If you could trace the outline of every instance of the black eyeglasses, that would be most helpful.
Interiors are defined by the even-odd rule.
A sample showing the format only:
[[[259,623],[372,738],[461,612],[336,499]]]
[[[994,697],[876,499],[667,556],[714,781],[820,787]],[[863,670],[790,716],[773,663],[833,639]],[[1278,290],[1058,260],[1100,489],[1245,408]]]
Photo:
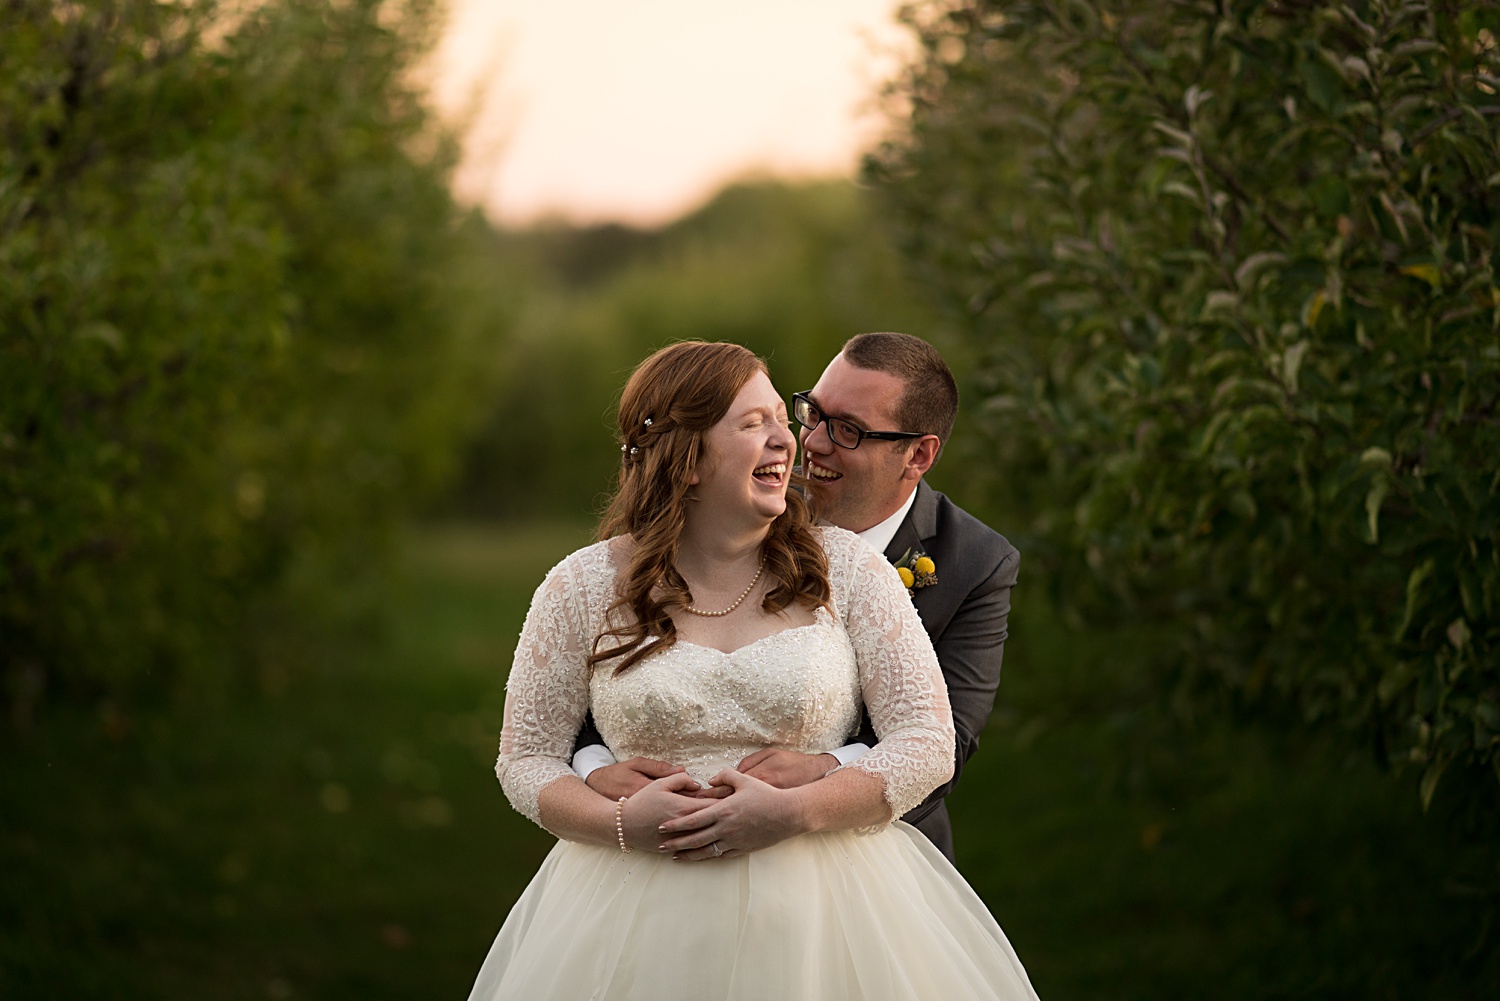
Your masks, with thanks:
[[[797,423],[810,432],[826,421],[828,437],[837,445],[851,450],[857,448],[863,439],[886,440],[892,441],[925,437],[925,433],[896,431],[867,431],[848,421],[826,415],[813,403],[805,392],[793,394],[793,416]]]

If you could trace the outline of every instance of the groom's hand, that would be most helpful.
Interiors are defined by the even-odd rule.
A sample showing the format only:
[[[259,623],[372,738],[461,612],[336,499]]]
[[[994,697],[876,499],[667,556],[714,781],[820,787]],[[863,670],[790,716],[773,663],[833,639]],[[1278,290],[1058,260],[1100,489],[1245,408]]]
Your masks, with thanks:
[[[613,800],[634,795],[654,780],[667,777],[685,771],[681,767],[664,761],[637,756],[593,770],[585,781],[588,786],[608,798]]]
[[[788,789],[808,784],[822,778],[830,771],[839,766],[839,760],[829,753],[811,755],[780,748],[768,748],[745,757],[739,764],[736,770],[777,788]]]

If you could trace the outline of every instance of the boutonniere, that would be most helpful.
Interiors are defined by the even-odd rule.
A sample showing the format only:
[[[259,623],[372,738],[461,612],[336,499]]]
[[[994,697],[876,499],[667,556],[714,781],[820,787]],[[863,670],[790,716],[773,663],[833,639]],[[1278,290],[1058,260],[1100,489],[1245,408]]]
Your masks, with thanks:
[[[916,589],[933,585],[938,583],[934,561],[919,550],[915,551],[908,549],[906,553],[894,564],[903,583],[907,587],[909,595],[914,595]]]

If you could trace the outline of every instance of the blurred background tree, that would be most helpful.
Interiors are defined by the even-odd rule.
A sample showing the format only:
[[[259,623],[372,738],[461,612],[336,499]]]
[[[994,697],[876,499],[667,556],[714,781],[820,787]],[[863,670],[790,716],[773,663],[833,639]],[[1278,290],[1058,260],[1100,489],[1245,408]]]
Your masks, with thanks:
[[[867,167],[894,213],[906,258],[984,360],[978,378],[993,491],[1030,520],[1033,559],[1074,622],[1161,625],[1142,695],[1187,717],[1224,710],[1340,732],[1414,783],[1425,807],[1445,775],[1456,811],[1478,811],[1488,838],[1500,809],[1500,299],[1491,258],[1500,233],[1500,6],[1493,3],[1027,2],[960,1],[907,8],[924,53],[892,95],[910,107],[909,131],[880,148]]]
[[[0,636],[7,697],[22,718],[45,686],[98,694],[225,668],[221,646],[242,623],[247,601],[279,584],[293,554],[367,555],[382,532],[445,481],[494,371],[485,363],[503,328],[503,311],[460,310],[480,294],[471,252],[484,226],[458,212],[447,189],[451,142],[429,117],[410,72],[437,27],[432,3],[365,0],[240,4],[114,0],[69,4],[21,0],[0,15],[0,407]]]
[[[614,436],[613,404],[634,365],[657,348],[681,339],[725,340],[743,344],[768,359],[777,387],[787,394],[810,387],[852,332],[879,329],[930,329],[932,319],[911,289],[865,193],[842,181],[796,186],[749,182],[729,187],[700,209],[650,232],[616,225],[577,229],[557,225],[493,234],[494,273],[511,276],[520,310],[501,354],[504,377],[484,429],[466,455],[463,479],[443,508],[452,513],[509,517],[569,513],[586,518],[613,486],[619,458],[608,447]]]

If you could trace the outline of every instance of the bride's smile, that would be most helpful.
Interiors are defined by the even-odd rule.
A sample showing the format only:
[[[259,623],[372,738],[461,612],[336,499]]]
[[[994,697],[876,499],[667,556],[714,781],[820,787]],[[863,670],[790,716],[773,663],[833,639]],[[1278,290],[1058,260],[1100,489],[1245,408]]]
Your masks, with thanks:
[[[704,457],[692,478],[697,504],[693,512],[712,511],[718,517],[767,524],[786,510],[785,497],[796,441],[789,427],[786,405],[765,373],[758,373],[743,385],[725,414],[704,436]]]
[[[751,475],[760,482],[775,487],[785,487],[787,466],[786,461],[778,461],[758,468]]]

